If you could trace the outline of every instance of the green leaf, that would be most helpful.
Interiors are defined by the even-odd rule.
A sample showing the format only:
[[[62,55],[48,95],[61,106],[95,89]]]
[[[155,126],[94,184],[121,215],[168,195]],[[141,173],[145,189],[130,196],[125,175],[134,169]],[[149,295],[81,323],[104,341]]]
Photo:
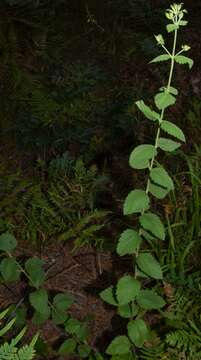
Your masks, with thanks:
[[[124,215],[129,215],[131,214],[140,212],[149,208],[149,202],[150,204],[149,197],[144,190],[132,190],[127,196],[124,203],[123,211]]]
[[[81,326],[81,322],[79,320],[72,318],[71,318],[66,322],[65,327],[66,332],[72,334],[72,335],[76,335],[79,331]]]
[[[169,33],[179,28],[179,26],[175,24],[168,24],[166,27],[166,28],[168,32]]]
[[[168,194],[169,190],[167,189],[165,189],[159,186],[152,183],[150,183],[149,188],[149,192],[158,199],[163,199]]]
[[[11,252],[12,251],[16,248],[17,244],[17,242],[15,238],[12,234],[8,233],[3,233],[5,234],[0,235],[0,250],[7,252]]]
[[[170,135],[171,135],[184,142],[186,141],[185,136],[183,132],[178,126],[171,122],[164,120],[161,125],[162,130],[166,132]]]
[[[185,20],[181,20],[179,24],[182,26],[186,26],[188,23],[189,22]]]
[[[141,285],[139,281],[135,279],[132,276],[128,275],[124,275],[118,282],[116,291],[117,299],[120,305],[128,304],[131,301],[137,296],[140,290]]]
[[[136,320],[131,320],[128,324],[127,329],[128,327],[128,335],[131,340],[135,345],[135,346],[139,348],[143,346],[144,342],[147,341],[149,334],[149,332],[146,324],[142,319],[138,319]]]
[[[79,320],[72,318],[70,318],[65,324],[65,328],[66,332],[76,336],[81,342],[85,341],[89,333],[89,332],[88,328],[86,324],[79,321]]]
[[[171,86],[169,88],[169,92],[174,95],[176,95],[174,96],[178,95],[178,90],[175,88]],[[162,87],[158,90],[165,92],[167,92],[168,88],[166,87]]]
[[[90,332],[88,327],[86,323],[81,323],[81,325],[79,329],[79,330],[76,335],[79,340],[83,342],[85,342],[87,340],[87,336],[88,337]]]
[[[190,69],[191,69],[194,63],[194,61],[190,58],[183,55],[176,55],[178,56],[174,56],[176,57],[174,58],[177,63],[182,64],[188,64]]]
[[[152,290],[148,290],[141,290],[136,300],[141,307],[146,310],[152,310],[159,309],[165,306],[165,303],[164,299]]]
[[[125,318],[129,318],[134,317],[138,314],[139,309],[138,305],[137,305],[132,302],[131,304],[122,305],[118,307],[118,313],[121,317]]]
[[[16,325],[19,327],[21,327],[26,323],[27,313],[27,309],[24,307],[20,307],[22,308],[18,308],[15,312],[16,321]]]
[[[112,285],[111,287],[109,287],[104,290],[100,293],[100,296],[102,300],[110,304],[115,306],[118,305],[114,297],[113,292],[114,294],[114,289]]]
[[[42,325],[43,324],[49,319],[50,315],[50,309],[48,305],[46,309],[43,313],[41,313],[37,311],[35,311],[33,316],[32,319],[32,323],[38,326]]]
[[[89,346],[85,344],[82,344],[78,346],[78,353],[81,358],[88,358],[89,354],[90,354],[91,350],[90,346]]]
[[[146,213],[140,216],[140,223],[144,229],[150,232],[155,236],[160,239],[163,240],[165,239],[165,231],[164,226],[160,219],[156,214],[150,213]]]
[[[57,310],[64,311],[68,309],[73,303],[73,299],[70,295],[66,294],[58,294],[54,297],[53,302],[54,308],[55,306]]]
[[[132,152],[129,158],[129,163],[132,168],[137,169],[144,169],[149,167],[149,163],[152,158],[157,155],[157,151],[155,147],[153,145],[147,144],[144,144],[137,146]]]
[[[27,260],[25,264],[25,268],[31,279],[30,284],[31,286],[35,286],[37,288],[43,284],[45,279],[45,273],[43,268],[42,267],[44,263],[41,259],[37,258],[31,258]]]
[[[14,322],[15,324],[16,319],[14,318],[12,319],[3,326],[4,327],[0,329],[0,337],[4,336],[10,329],[12,329]]]
[[[119,355],[113,356],[112,356],[111,360],[134,360],[133,354],[130,352],[125,355],[120,355],[118,356]]]
[[[142,240],[139,234],[139,233],[134,230],[130,229],[126,229],[121,235],[117,246],[117,251],[118,255],[123,256],[127,254],[134,254],[136,250],[139,246]]]
[[[70,338],[70,339],[65,340],[61,346],[60,347],[58,351],[59,354],[64,356],[69,354],[73,354],[76,348],[77,344],[75,340]]]
[[[94,356],[96,356],[89,359],[90,360],[104,360],[103,356],[99,353],[95,353]]]
[[[129,353],[129,352],[131,345],[130,341],[129,340],[126,336],[117,336],[110,344],[107,348],[106,351],[107,354],[110,355],[121,355]]]
[[[163,151],[167,151],[170,152],[174,151],[180,147],[181,145],[181,144],[170,139],[165,138],[161,137],[160,137],[158,141],[158,147],[162,149]]]
[[[0,271],[2,276],[5,281],[10,282],[19,280],[20,275],[20,271],[19,266],[15,259],[13,258],[6,258],[2,260],[0,264]]]
[[[44,289],[39,289],[29,295],[29,299],[31,304],[37,312],[41,313],[42,314],[47,312],[48,302],[48,294],[46,290]]]
[[[163,54],[161,55],[156,57],[151,61],[150,62],[150,63],[154,63],[166,61],[171,59],[171,56],[167,54]]]
[[[52,309],[52,322],[53,320],[54,324],[59,325],[66,323],[65,322],[68,318],[67,312],[56,309]]]
[[[160,264],[159,263],[150,253],[143,253],[139,254],[136,260],[137,264],[141,271],[142,271],[146,274],[155,279],[162,279],[163,277],[163,276]]]
[[[145,104],[143,100],[139,100],[141,101],[137,101],[136,104],[139,109],[145,116],[147,118],[150,120],[155,121],[160,119],[160,114],[159,114],[151,109]]]
[[[174,104],[176,100],[174,96],[171,94],[167,92],[164,92],[156,94],[154,100],[155,98],[155,103],[158,109],[161,110],[162,110]]]
[[[151,173],[150,171],[150,176],[153,182],[156,184],[160,185],[160,186],[168,189],[169,190],[173,190],[174,188],[174,184],[171,178],[165,169],[161,167],[155,167],[157,168],[152,168]]]

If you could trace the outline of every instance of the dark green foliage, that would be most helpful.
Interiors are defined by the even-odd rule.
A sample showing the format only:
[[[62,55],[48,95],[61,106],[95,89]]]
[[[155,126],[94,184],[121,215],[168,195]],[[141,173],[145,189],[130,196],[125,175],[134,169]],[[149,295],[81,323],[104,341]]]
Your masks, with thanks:
[[[96,168],[95,165],[88,169],[84,165],[83,160],[77,160],[69,170],[62,165],[56,162],[51,162],[49,170],[50,175],[47,180],[43,183],[37,178],[31,180],[25,179],[19,174],[2,175],[0,186],[0,191],[3,196],[0,201],[1,211],[1,231],[7,230],[12,225],[19,236],[38,243],[53,239],[60,239],[62,240],[73,239],[77,245],[81,245],[92,242],[94,245],[102,242],[102,238],[95,233],[103,227],[106,212],[97,211],[95,208],[97,185],[100,186]],[[65,175],[66,170],[71,174]]]

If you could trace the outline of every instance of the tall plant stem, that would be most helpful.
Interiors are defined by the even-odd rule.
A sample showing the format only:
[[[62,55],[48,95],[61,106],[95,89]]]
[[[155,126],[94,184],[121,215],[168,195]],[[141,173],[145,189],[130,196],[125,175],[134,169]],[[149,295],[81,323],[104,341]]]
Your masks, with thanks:
[[[171,63],[168,80],[167,86],[165,90],[168,94],[170,91],[173,74],[174,66],[175,62],[175,58],[177,39],[177,28],[174,32],[174,38],[172,52],[171,59]],[[156,150],[158,147],[158,143],[160,136],[161,127],[162,121],[163,123],[165,109],[163,108],[160,113],[159,126],[156,134],[154,147],[155,147]],[[151,160],[149,167],[149,171],[147,183],[146,188],[146,194],[148,194],[150,189],[150,178],[149,180],[150,173],[153,167],[155,159],[155,154],[154,154]],[[135,278],[137,278],[137,267],[136,265],[134,266]],[[139,249],[139,247],[136,251],[135,256],[136,259],[138,257]],[[141,215],[143,215],[145,211],[145,209],[144,209],[141,211]],[[139,232],[140,236],[142,234],[142,230],[140,228]]]

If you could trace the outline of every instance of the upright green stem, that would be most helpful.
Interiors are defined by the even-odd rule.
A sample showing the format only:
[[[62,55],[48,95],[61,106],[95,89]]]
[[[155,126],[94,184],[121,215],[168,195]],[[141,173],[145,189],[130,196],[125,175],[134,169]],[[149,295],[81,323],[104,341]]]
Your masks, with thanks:
[[[178,30],[176,29],[174,33],[174,37],[173,48],[172,52],[171,65],[169,77],[167,89],[167,92],[169,92],[171,84],[173,74],[175,59],[174,61],[176,49],[177,38],[177,34]]]
[[[171,63],[168,81],[168,82],[167,86],[165,90],[168,94],[170,91],[170,90],[173,74],[175,60],[175,56],[177,39],[177,30],[178,32],[177,28],[174,32],[174,38],[172,52],[171,59]],[[163,108],[161,111],[159,122],[159,126],[157,130],[154,147],[155,147],[156,150],[158,147],[158,143],[160,136],[161,127],[162,121],[163,123],[165,109]],[[150,193],[149,192],[150,186],[150,178],[149,180],[150,173],[153,167],[155,159],[155,154],[154,154],[151,160],[149,167],[149,171],[147,183],[146,188],[146,194]],[[137,267],[135,264],[135,278],[137,278]],[[136,251],[135,256],[136,257],[138,257],[139,249],[139,247]],[[143,209],[141,213],[141,215],[143,215],[145,211],[145,209]],[[139,234],[141,235],[142,231],[140,228]]]
[[[174,33],[174,37],[172,53],[171,58],[171,65],[169,74],[168,83],[166,88],[166,92],[169,93],[170,91],[171,84],[173,75],[174,66],[175,60],[174,61],[175,56],[177,39],[177,28]],[[157,150],[158,147],[158,142],[160,135],[161,125],[163,121],[164,117],[164,109],[161,110],[161,111],[159,123],[159,127],[158,127],[154,145]],[[150,163],[149,169],[149,173],[150,173],[153,167],[155,158],[155,155],[153,155],[153,156]],[[146,189],[146,193],[148,194],[150,186],[150,181],[148,177]]]

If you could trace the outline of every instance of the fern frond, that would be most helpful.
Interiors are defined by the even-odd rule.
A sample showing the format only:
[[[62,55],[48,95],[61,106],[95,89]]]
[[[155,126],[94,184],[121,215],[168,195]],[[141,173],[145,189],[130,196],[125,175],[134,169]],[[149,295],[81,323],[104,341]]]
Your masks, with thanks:
[[[140,359],[145,360],[152,360],[167,359],[165,352],[164,345],[163,343],[156,346],[150,347],[143,347],[140,353]]]
[[[7,342],[5,343],[4,344],[0,346],[0,359],[3,360],[16,360],[17,348],[12,346],[13,345],[9,344]]]
[[[0,360],[31,360],[35,357],[35,352],[34,347],[38,338],[38,333],[34,336],[29,345],[27,345],[27,344],[22,347],[18,349],[16,345],[18,344],[18,343],[23,337],[26,331],[26,327],[24,327],[15,338],[12,339],[10,343],[6,342],[0,346]],[[0,337],[6,333],[12,328],[14,324],[16,319],[14,318],[6,324],[1,330],[0,333]],[[3,319],[7,314],[9,310],[9,308],[0,313],[0,318]]]
[[[30,345],[26,345],[24,346],[20,349],[19,350],[17,354],[17,356],[18,356],[16,360],[32,360],[34,357],[36,352],[35,352],[34,348]]]

